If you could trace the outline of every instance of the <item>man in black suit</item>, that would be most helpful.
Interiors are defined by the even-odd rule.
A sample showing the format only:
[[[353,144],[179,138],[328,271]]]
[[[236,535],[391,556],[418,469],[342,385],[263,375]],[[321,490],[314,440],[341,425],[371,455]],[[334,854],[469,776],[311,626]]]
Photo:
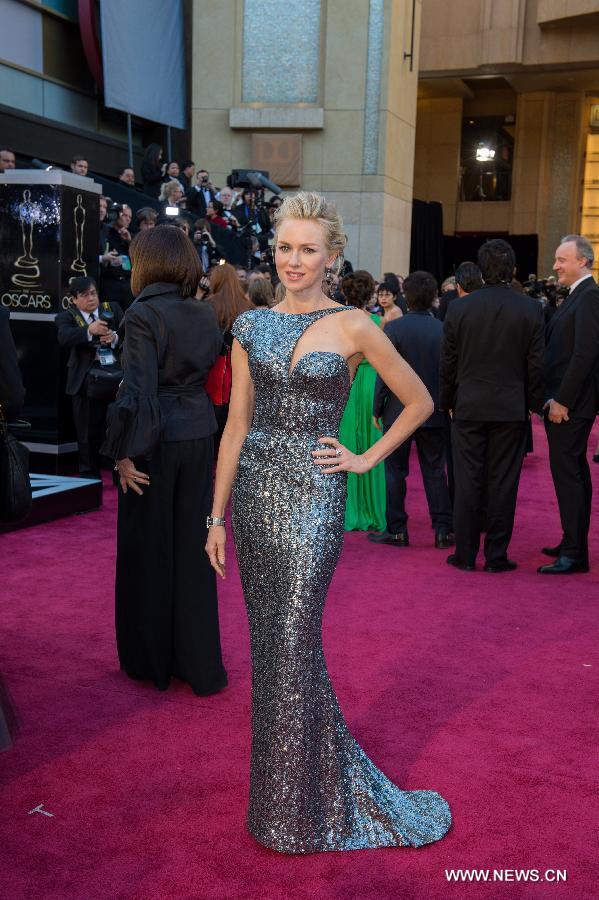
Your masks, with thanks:
[[[540,303],[510,288],[515,262],[514,250],[506,241],[496,239],[485,242],[479,250],[478,263],[485,283],[482,288],[451,302],[445,318],[440,370],[440,406],[452,415],[452,445],[455,477],[454,526],[457,550],[446,561],[460,569],[473,570],[479,549],[481,531],[486,530],[484,547],[486,571],[500,572],[514,569],[517,565],[506,556],[513,528],[518,485],[526,443],[528,411],[541,409],[543,402],[542,370],[544,342],[542,309]]]
[[[122,308],[116,303],[103,303],[101,309],[94,279],[82,276],[71,280],[70,289],[73,306],[56,317],[59,345],[71,350],[68,362],[66,393],[72,397],[73,413],[79,448],[79,470],[81,475],[87,477],[100,477],[100,447],[103,441],[106,428],[106,411],[118,389],[118,351],[119,341],[118,330],[123,318]],[[114,395],[102,397],[88,397],[88,376],[98,369],[113,377],[113,381]]]
[[[463,297],[482,287],[483,283],[482,275],[477,264],[470,261],[463,261],[455,270],[455,282],[456,288],[455,297]],[[447,475],[449,491],[453,507],[455,492],[455,485],[451,444],[451,427],[449,422],[447,432]],[[444,320],[448,303],[446,303],[444,315],[436,315],[442,321]],[[454,294],[453,290],[445,292],[444,297],[447,297],[449,293]]]
[[[193,179],[195,172],[195,163],[191,160],[185,160],[182,164],[178,178],[186,193],[193,187]]]
[[[599,289],[591,274],[594,254],[590,242],[580,235],[569,235],[563,238],[556,252],[554,268],[560,285],[569,287],[570,292],[547,324],[545,359],[545,424],[549,448],[550,466],[559,508],[563,535],[558,546],[543,548],[543,554],[558,557],[553,564],[539,567],[541,574],[569,574],[588,571],[588,534],[590,523],[592,485],[587,456],[587,444],[595,416],[599,408]]]
[[[407,314],[392,321],[385,327],[385,333],[398,351],[424,382],[434,401],[435,410],[428,420],[412,435],[415,441],[437,549],[446,549],[453,543],[452,528],[452,511],[445,468],[446,455],[447,414],[438,409],[439,360],[443,326],[432,314],[431,310],[438,288],[435,278],[429,272],[415,271],[404,280],[404,294],[407,305]],[[406,480],[409,473],[409,459],[412,439],[410,438],[385,459],[387,531],[380,534],[372,533],[367,536],[373,542],[401,546],[408,546],[407,516],[405,508]],[[379,418],[382,418],[384,431],[388,430],[403,410],[403,405],[391,392],[381,379],[376,378],[373,413],[375,426],[380,429]]]
[[[205,218],[208,204],[216,198],[214,187],[206,170],[200,169],[196,175],[196,184],[188,190],[187,197],[186,210],[199,218]]]
[[[19,414],[24,403],[25,392],[19,368],[16,350],[10,327],[10,317],[8,311],[0,307],[0,404],[4,418],[8,420],[16,418]]]

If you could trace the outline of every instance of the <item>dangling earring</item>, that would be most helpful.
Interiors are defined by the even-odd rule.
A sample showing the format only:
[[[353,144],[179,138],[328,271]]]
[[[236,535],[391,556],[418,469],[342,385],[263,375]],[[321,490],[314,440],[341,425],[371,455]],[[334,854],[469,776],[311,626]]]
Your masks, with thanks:
[[[331,268],[326,266],[325,271],[325,280],[329,288],[332,284],[333,280],[333,272]]]

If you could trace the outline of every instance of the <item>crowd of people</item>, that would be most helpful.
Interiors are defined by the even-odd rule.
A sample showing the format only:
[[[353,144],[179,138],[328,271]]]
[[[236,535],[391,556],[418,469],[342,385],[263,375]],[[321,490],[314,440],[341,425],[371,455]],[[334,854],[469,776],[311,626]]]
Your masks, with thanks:
[[[100,281],[79,277],[71,280],[72,308],[57,317],[59,343],[71,351],[66,390],[72,397],[81,475],[98,477],[101,463],[100,449],[108,408],[114,398],[121,370],[119,357],[122,339],[118,329],[133,301],[131,248],[134,237],[165,223],[178,228],[198,257],[200,276],[194,295],[214,306],[223,338],[218,364],[209,381],[218,423],[217,446],[226,422],[231,373],[231,330],[236,316],[247,309],[276,307],[286,296],[270,254],[275,217],[282,200],[278,195],[266,201],[263,190],[228,182],[220,188],[213,183],[207,170],[191,161],[166,160],[161,146],[152,143],[145,152],[138,181],[133,167],[125,166],[117,174],[118,181],[151,197],[160,207],[116,205],[105,195],[100,196]],[[357,307],[375,321],[422,378],[435,401],[435,414],[414,435],[437,548],[452,547],[457,533],[456,564],[473,567],[475,534],[468,549],[460,542],[464,519],[473,522],[472,501],[464,513],[461,503],[476,473],[463,470],[461,455],[454,459],[462,430],[454,423],[452,430],[448,388],[440,406],[439,379],[455,319],[464,297],[475,294],[488,300],[494,276],[472,261],[462,262],[441,285],[427,272],[412,272],[407,278],[386,271],[377,282],[369,272],[355,271],[348,260],[326,274],[326,293],[336,302]],[[409,542],[405,501],[411,439],[365,477],[349,475],[345,528],[369,531],[371,541],[405,547]],[[402,408],[365,359],[357,369],[340,432],[343,440],[359,453],[373,445]],[[514,253],[504,248],[507,259],[501,282],[537,322],[537,357],[540,352],[539,321],[551,335],[553,318],[558,322],[568,318],[558,314],[568,294],[568,286],[558,273],[541,279],[532,273],[524,283],[516,281]],[[234,235],[249,247],[245,264],[229,263],[223,234]],[[502,490],[511,485],[510,500],[503,498],[505,509],[513,507],[519,471],[519,450],[512,460],[514,470],[501,475]],[[487,526],[499,518],[492,504],[501,492],[495,483],[484,487]],[[565,555],[585,565],[586,547],[579,537]],[[71,158],[71,172],[86,176],[90,162],[80,153]],[[15,168],[16,156],[9,147],[0,148],[0,170]],[[519,439],[531,450],[529,417]],[[592,259],[592,247],[577,237],[576,248]],[[479,396],[469,414],[475,422],[482,406]],[[527,411],[543,412],[535,396]],[[513,510],[501,527],[508,536]],[[588,474],[578,469],[580,483],[588,484]],[[504,446],[497,449],[498,460],[507,460]],[[528,370],[528,388],[539,377]],[[507,544],[497,553],[505,564]],[[498,362],[498,375],[510,347]],[[482,346],[482,331],[477,331],[477,346]],[[490,468],[502,472],[500,462]],[[593,459],[599,461],[599,444]],[[463,440],[474,441],[472,433]]]
[[[474,569],[481,534],[485,533],[486,570],[495,572],[516,567],[506,556],[513,525],[518,481],[524,454],[532,449],[531,413],[545,414],[554,446],[556,433],[542,398],[544,333],[553,334],[553,323],[568,322],[568,315],[555,316],[565,299],[566,278],[551,278],[542,296],[538,296],[536,281],[522,287],[514,280],[515,258],[509,243],[495,240],[482,246],[478,264],[468,261],[458,266],[454,275],[439,287],[430,272],[413,272],[404,279],[388,271],[378,282],[364,270],[327,275],[326,293],[337,303],[360,309],[381,328],[425,384],[435,403],[435,412],[405,443],[365,476],[348,475],[345,530],[364,530],[372,542],[400,546],[409,545],[406,497],[411,441],[415,442],[437,549],[457,548],[449,560],[460,568]],[[95,477],[100,474],[100,451],[108,409],[120,380],[119,329],[127,305],[104,288],[111,300],[101,302],[95,283],[90,278],[77,278],[72,281],[73,308],[57,316],[59,343],[72,350],[66,391],[71,394],[80,450],[80,474]],[[277,307],[286,294],[272,266],[262,263],[250,271],[226,263],[205,267],[196,249],[199,276],[193,295],[213,307],[223,338],[208,385],[217,421],[216,444],[217,448],[227,420],[231,387],[232,327],[237,316],[249,309]],[[340,440],[355,453],[367,452],[402,412],[402,406],[365,358],[357,368],[340,429]],[[580,452],[578,466],[564,475],[555,451],[551,457],[556,486],[568,477],[573,481],[562,495],[562,506],[571,504],[580,484],[588,486],[578,503],[587,518],[590,477]],[[577,534],[556,557],[575,561],[558,566],[572,571],[588,567],[585,532],[579,525]],[[106,247],[107,267],[111,276],[112,256],[124,257],[116,241],[131,242],[126,209],[110,228],[112,248]],[[516,399],[491,413],[498,404],[495,387],[504,381],[511,354],[520,353],[516,383],[509,388]],[[569,236],[564,245],[575,248],[573,268],[590,276],[591,246],[584,238]],[[460,313],[474,332],[466,363],[458,356],[459,341],[467,343]],[[141,233],[155,228],[155,214],[150,210],[139,217]],[[111,360],[101,359],[101,390],[90,374],[100,369],[100,352],[109,351]],[[473,384],[471,401],[466,402],[463,367]],[[496,305],[509,325],[496,329]],[[459,417],[452,421],[458,384],[460,402]],[[119,266],[111,284],[116,288],[125,275]],[[526,320],[530,328],[518,344],[516,336]],[[184,228],[178,228],[190,249],[194,245]],[[486,429],[489,421],[504,422],[503,428]],[[469,296],[478,300],[476,307],[463,302]],[[478,447],[476,465],[471,447]],[[527,390],[526,408],[521,404]]]

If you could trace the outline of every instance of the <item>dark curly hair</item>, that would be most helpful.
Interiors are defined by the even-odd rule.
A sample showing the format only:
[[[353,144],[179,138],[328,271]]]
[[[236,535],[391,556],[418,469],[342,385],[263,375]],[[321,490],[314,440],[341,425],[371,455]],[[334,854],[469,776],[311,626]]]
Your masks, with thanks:
[[[341,284],[341,288],[347,304],[362,309],[366,307],[375,289],[375,283],[374,279],[370,273],[364,270],[357,270],[343,278]]]

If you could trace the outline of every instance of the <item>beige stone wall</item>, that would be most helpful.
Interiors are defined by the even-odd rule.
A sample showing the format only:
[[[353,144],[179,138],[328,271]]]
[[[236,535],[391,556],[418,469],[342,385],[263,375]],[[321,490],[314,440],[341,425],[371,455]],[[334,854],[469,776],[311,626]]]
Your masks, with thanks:
[[[579,17],[585,17],[597,14],[598,10],[597,0],[538,0],[537,17],[538,24],[558,24],[563,21]]]
[[[597,0],[489,0],[423,0],[423,29],[421,43],[421,73],[474,72],[485,67],[512,64],[552,66],[577,62],[596,62],[599,31]]]
[[[418,100],[414,178],[414,197],[418,199],[440,201],[443,205],[443,226],[445,234],[453,234],[456,229],[456,219],[458,195],[461,132],[463,108],[463,102],[461,98],[450,97]]]
[[[349,240],[348,256],[356,266],[367,268],[376,276],[386,269],[403,272],[408,270],[415,139],[418,62],[417,56],[411,73],[402,53],[409,48],[412,0],[385,0],[385,45],[380,109],[378,166],[376,175],[363,174],[364,113],[367,57],[368,0],[323,0],[323,48],[320,104],[324,111],[324,128],[293,128],[293,109],[288,110],[292,123],[280,118],[285,111],[269,108],[273,131],[294,130],[302,134],[303,162],[302,188],[324,192],[337,202],[346,223]],[[207,168],[216,184],[222,184],[232,168],[251,167],[251,136],[256,127],[230,128],[230,109],[240,109],[243,8],[243,0],[193,0],[192,158]],[[416,48],[418,52],[421,1],[417,1]],[[276,48],[273,48],[273,73],[276,69]],[[286,40],[282,23],[281,40]],[[234,121],[244,120],[241,113]],[[278,120],[288,123],[277,127]]]

